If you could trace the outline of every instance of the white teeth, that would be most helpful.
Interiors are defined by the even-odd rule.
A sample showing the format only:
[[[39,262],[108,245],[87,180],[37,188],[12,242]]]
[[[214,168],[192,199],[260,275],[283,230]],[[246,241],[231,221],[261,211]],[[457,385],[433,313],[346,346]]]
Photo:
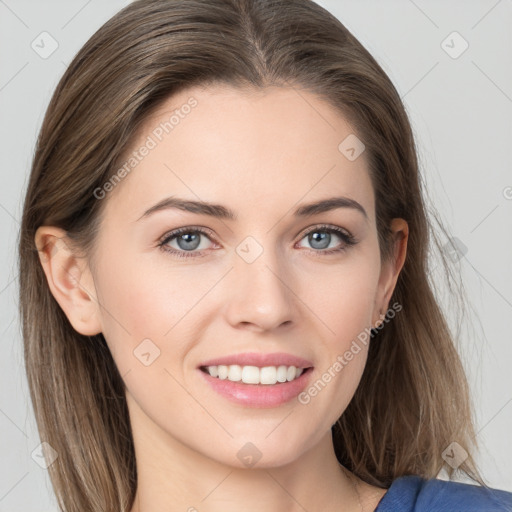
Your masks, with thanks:
[[[277,381],[282,383],[287,381],[287,367],[282,365],[277,368]]]
[[[263,384],[271,385],[272,384],[276,384],[277,380],[277,371],[276,367],[270,366],[266,367],[261,368],[260,373],[260,383]]]
[[[218,378],[222,379],[223,380],[227,378],[228,374],[228,367],[224,365],[219,365],[218,368]]]
[[[238,365],[230,365],[229,368],[228,376],[228,380],[233,381],[238,381],[242,380],[242,367]]]
[[[244,366],[242,370],[242,382],[249,384],[256,384],[260,383],[260,369],[255,366]]]
[[[217,366],[208,366],[207,370],[210,376],[218,378],[222,380],[229,380],[235,382],[242,382],[246,384],[257,384],[272,385],[278,383],[282,383],[296,379],[303,373],[304,368],[298,368],[294,366],[288,366],[282,365],[277,367],[273,366],[268,366],[260,368],[255,366],[225,365],[219,365]]]
[[[290,366],[287,371],[287,380],[290,381],[294,380],[295,379],[296,371],[296,367],[292,366]]]

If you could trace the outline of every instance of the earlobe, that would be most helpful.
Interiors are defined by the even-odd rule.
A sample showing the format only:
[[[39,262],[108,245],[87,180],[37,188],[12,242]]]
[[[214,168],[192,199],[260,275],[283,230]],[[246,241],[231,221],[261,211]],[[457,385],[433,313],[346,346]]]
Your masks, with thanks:
[[[65,231],[59,228],[51,226],[41,226],[36,230],[35,242],[50,291],[66,315],[73,328],[82,335],[92,336],[101,332],[101,326],[98,301],[94,294],[94,283],[89,269],[84,259],[78,256],[73,250]]]

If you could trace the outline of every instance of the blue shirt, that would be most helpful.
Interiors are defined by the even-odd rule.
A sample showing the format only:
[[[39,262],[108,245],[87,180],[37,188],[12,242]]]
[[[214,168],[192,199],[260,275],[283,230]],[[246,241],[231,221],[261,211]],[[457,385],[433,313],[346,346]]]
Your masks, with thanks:
[[[500,490],[462,483],[435,479],[425,480],[418,476],[404,476],[396,479],[381,499],[374,512],[512,512],[512,492]]]

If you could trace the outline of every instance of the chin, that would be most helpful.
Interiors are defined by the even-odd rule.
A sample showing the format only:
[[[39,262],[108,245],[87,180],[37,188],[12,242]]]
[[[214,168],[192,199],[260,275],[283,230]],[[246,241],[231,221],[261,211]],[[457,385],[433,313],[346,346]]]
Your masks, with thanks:
[[[304,453],[306,445],[309,445],[308,441],[304,438],[292,440],[287,436],[285,431],[278,435],[274,432],[269,435],[270,430],[266,430],[252,437],[247,435],[231,440],[224,453],[217,460],[227,465],[238,468],[255,469],[266,469],[280,467],[291,464],[299,458]],[[275,433],[275,438],[271,438]]]

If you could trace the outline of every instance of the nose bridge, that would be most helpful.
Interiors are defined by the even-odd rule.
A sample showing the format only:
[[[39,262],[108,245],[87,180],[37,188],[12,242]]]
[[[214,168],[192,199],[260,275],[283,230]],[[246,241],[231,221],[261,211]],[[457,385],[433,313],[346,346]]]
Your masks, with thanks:
[[[231,324],[250,323],[262,329],[270,329],[294,319],[292,284],[288,282],[291,278],[286,269],[286,263],[280,255],[276,244],[270,242],[271,236],[266,238],[265,245],[254,237],[249,236],[236,247],[233,259],[234,270],[231,274],[228,311],[228,318]]]

